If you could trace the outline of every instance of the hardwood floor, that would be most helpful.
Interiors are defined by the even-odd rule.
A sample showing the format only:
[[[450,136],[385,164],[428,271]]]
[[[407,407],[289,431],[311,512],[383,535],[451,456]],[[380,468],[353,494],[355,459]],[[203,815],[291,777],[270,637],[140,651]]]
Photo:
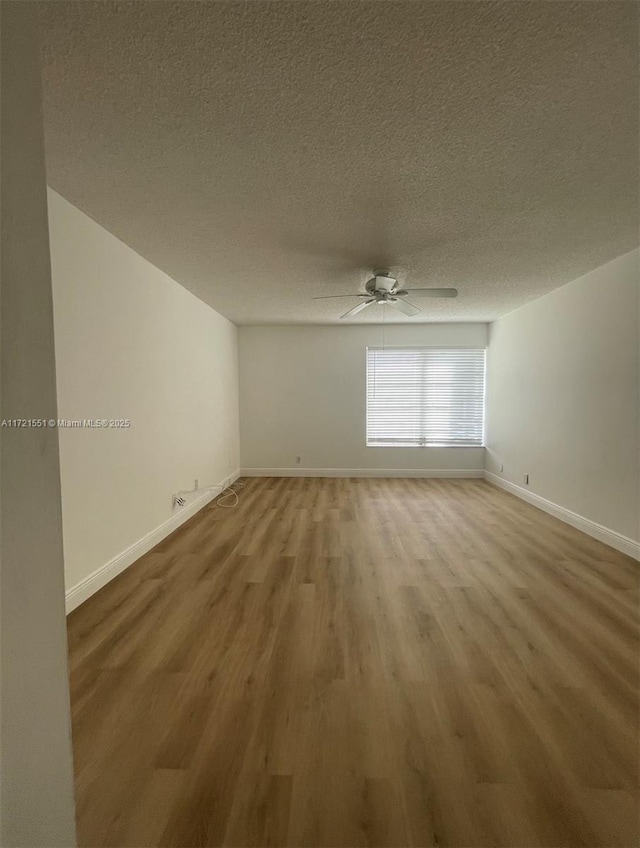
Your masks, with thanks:
[[[68,617],[79,840],[82,846],[635,846],[639,845],[638,596],[639,564],[481,480],[265,479],[248,480],[237,509],[206,508]]]

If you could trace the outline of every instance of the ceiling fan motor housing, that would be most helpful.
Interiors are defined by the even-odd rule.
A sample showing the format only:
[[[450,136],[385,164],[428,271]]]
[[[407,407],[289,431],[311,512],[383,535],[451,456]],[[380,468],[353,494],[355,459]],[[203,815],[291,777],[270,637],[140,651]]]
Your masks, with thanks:
[[[381,292],[390,293],[397,284],[397,280],[394,278],[383,272],[375,272],[375,276],[366,283],[366,290],[371,293],[378,291]]]

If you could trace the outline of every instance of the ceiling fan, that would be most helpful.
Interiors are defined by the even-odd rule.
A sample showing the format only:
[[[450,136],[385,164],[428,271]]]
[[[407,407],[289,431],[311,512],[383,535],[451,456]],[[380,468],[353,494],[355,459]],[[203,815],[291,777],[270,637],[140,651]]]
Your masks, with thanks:
[[[342,319],[357,314],[369,306],[375,304],[383,305],[389,304],[407,316],[415,316],[423,311],[405,299],[406,295],[442,298],[453,298],[459,294],[456,288],[424,288],[404,289],[399,287],[397,279],[391,276],[389,269],[376,269],[373,278],[366,283],[364,293],[314,297],[313,299],[326,299],[352,297],[365,299],[339,317]]]

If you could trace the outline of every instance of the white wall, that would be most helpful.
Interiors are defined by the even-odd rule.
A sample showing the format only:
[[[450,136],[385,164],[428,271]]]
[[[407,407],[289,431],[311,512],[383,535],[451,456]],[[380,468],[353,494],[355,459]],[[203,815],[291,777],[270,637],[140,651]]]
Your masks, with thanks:
[[[75,844],[74,801],[65,622],[58,438],[57,430],[37,427],[0,428],[1,464],[1,671],[2,703],[0,775],[0,845],[10,847],[39,846],[70,848]],[[56,417],[56,388],[39,59],[35,3],[0,3],[1,38],[2,126],[1,166],[2,174],[2,250],[0,267],[2,324],[2,391],[0,415],[2,419],[47,419]]]
[[[487,470],[498,475],[501,461],[504,465],[503,478],[522,487],[524,473],[530,473],[528,490],[630,539],[640,540],[639,406],[640,402],[639,345],[639,252],[634,250],[506,316],[491,325],[487,364]]]
[[[51,190],[49,200],[59,418],[74,419],[97,418],[132,420],[130,429],[61,429],[60,443],[65,571],[68,590],[172,517],[171,493],[192,488],[197,477],[201,486],[222,481],[239,468],[237,328]]]
[[[483,469],[483,448],[387,448],[365,447],[366,389],[366,346],[381,345],[382,325],[344,326],[256,326],[239,328],[241,463],[243,469],[296,469],[295,456],[301,456],[300,468],[327,470],[353,469],[458,470]],[[439,324],[402,326],[396,324],[385,327],[385,344],[400,346],[485,347],[488,330],[484,324]]]

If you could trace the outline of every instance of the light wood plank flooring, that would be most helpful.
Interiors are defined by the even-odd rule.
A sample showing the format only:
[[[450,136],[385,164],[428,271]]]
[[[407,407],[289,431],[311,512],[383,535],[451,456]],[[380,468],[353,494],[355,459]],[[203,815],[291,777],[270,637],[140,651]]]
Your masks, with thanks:
[[[640,843],[638,815],[639,564],[482,481],[397,479],[249,479],[237,509],[206,508],[68,617],[79,840],[82,846],[635,846]]]

